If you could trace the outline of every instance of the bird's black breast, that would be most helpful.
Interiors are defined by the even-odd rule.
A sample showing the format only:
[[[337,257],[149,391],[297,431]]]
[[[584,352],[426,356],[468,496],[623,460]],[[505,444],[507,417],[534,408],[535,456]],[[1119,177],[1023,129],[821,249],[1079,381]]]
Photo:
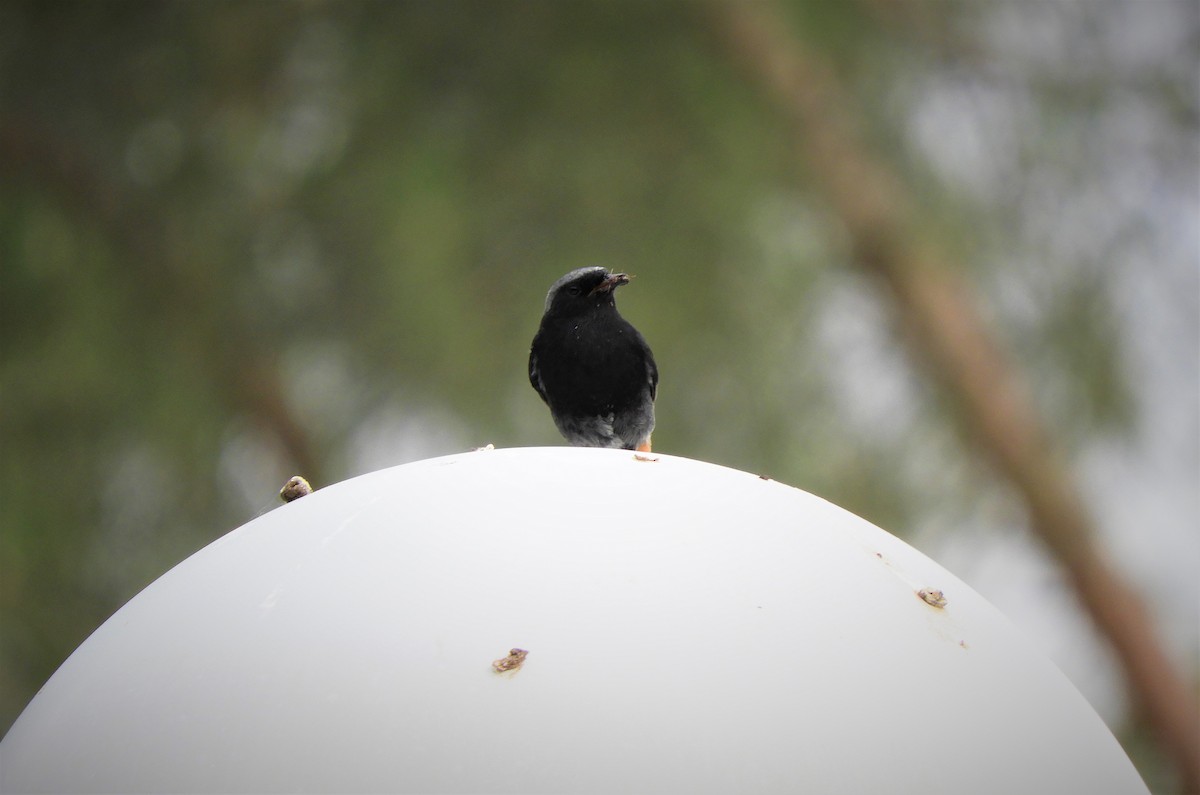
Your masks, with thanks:
[[[530,377],[534,386],[554,411],[582,415],[601,415],[619,411],[642,404],[648,391],[653,396],[655,384],[651,382],[650,372],[656,374],[649,348],[635,328],[617,314],[597,317],[545,318],[531,346]]]

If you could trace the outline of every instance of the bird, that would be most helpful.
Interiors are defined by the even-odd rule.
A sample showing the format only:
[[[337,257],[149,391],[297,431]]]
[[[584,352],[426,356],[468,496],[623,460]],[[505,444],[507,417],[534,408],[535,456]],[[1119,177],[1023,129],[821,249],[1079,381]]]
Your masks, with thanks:
[[[615,289],[630,282],[630,275],[595,266],[572,270],[554,282],[546,295],[544,313],[529,352],[529,382],[549,407],[554,424],[571,446],[618,448],[649,452],[655,423],[654,408],[659,376],[654,356],[643,336],[615,309]]]

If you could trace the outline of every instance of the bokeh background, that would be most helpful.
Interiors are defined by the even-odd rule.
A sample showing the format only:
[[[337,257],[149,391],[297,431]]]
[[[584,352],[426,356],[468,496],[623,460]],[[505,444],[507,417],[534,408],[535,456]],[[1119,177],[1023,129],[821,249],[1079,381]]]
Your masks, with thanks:
[[[951,302],[994,347],[1006,383],[1020,385],[1052,466],[1087,510],[1089,538],[1145,608],[1165,658],[1194,708],[1200,662],[1200,7],[1192,0],[783,0],[772,2],[56,2],[9,0],[0,12],[0,732],[87,634],[149,582],[198,548],[275,505],[285,479],[303,473],[316,487],[386,466],[475,447],[561,444],[545,408],[526,381],[526,358],[548,284],[570,268],[602,264],[637,275],[618,303],[653,345],[662,372],[655,449],[765,474],[830,499],[910,541],[987,595],[1062,667],[1116,733],[1155,792],[1183,791],[1190,777],[1038,527],[1024,489],[988,448],[930,339],[961,337],[913,300],[907,282],[956,285]]]

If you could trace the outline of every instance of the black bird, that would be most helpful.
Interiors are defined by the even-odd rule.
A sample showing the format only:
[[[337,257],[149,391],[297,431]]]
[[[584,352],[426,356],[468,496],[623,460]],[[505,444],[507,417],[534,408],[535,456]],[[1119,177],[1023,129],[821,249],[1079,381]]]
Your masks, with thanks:
[[[533,387],[548,405],[557,428],[571,445],[649,451],[659,373],[651,351],[641,334],[616,311],[614,289],[631,281],[627,273],[612,273],[600,266],[574,269],[553,283],[546,297],[544,314],[531,346],[528,376]]]

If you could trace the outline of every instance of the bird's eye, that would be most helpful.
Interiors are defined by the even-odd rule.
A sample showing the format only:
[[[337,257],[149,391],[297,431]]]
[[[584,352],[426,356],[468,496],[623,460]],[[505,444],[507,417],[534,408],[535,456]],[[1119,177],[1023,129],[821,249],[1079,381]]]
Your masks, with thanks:
[[[581,292],[581,287],[577,285],[573,285],[568,288],[567,292],[570,296],[575,297],[579,296]]]

